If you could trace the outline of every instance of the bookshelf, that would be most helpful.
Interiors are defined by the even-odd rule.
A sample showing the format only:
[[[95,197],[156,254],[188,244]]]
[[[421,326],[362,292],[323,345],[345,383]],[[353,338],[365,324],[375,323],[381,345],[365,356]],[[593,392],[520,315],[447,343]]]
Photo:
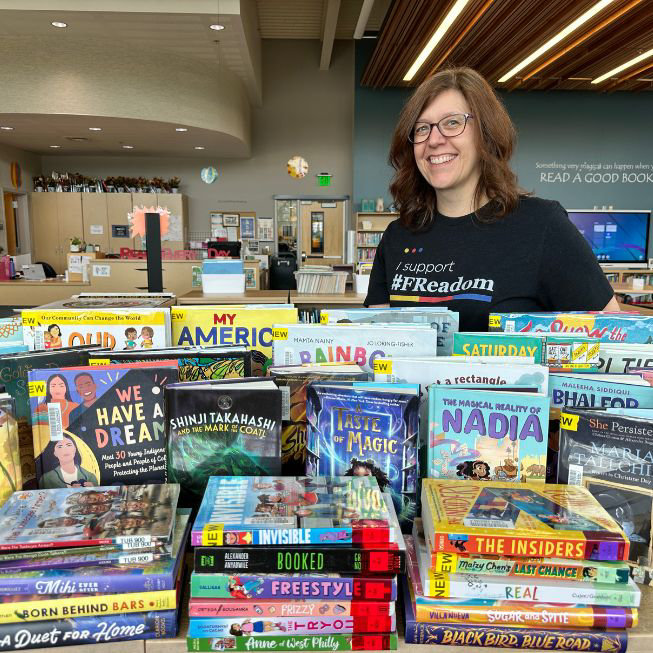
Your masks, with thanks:
[[[356,215],[356,263],[372,262],[376,253],[376,249],[385,230],[390,223],[399,217],[399,213],[393,212],[358,212]]]

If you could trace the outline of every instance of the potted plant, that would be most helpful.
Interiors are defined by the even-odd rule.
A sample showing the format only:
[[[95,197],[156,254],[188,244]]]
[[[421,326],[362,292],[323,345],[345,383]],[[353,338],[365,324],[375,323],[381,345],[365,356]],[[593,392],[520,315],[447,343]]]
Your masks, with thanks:
[[[106,186],[107,192],[115,192],[115,181],[114,177],[106,177],[105,182],[104,182]]]
[[[45,190],[45,183],[43,177],[39,176],[37,177],[33,177],[34,189],[35,192],[44,192]]]
[[[73,237],[70,242],[70,251],[73,252],[79,252],[82,245],[82,243],[81,239],[77,237]]]
[[[168,185],[170,188],[170,192],[174,193],[178,193],[179,192],[179,188],[181,181],[179,177],[174,177],[168,180]]]

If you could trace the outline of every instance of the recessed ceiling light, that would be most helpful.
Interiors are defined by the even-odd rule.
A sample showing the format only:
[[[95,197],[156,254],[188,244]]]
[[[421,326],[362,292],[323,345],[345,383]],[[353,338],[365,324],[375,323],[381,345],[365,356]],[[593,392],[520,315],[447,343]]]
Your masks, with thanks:
[[[88,129],[91,131],[102,131],[102,128],[98,127],[89,127]]]
[[[51,145],[48,147],[55,149],[61,148],[61,145]]]
[[[14,128],[10,126],[0,126],[0,130],[10,131],[14,130]]]
[[[212,24],[208,27],[212,30],[216,31],[220,31],[225,29],[225,26],[220,24]]]
[[[175,131],[180,132],[187,132],[188,130],[187,128],[183,127],[179,127],[175,128]]]
[[[134,146],[130,145],[122,145],[122,148],[125,149],[133,149]]]
[[[65,28],[68,26],[67,23],[58,21],[54,21],[50,23],[53,27],[60,28]]]
[[[197,150],[203,150],[206,148],[203,146],[195,146],[194,149]]]

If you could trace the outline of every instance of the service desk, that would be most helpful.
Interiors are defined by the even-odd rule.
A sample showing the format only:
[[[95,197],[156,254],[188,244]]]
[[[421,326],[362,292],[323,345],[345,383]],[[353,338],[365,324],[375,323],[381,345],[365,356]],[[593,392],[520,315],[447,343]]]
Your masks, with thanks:
[[[238,304],[242,305],[247,304],[284,304],[288,303],[288,290],[267,290],[247,291],[243,293],[223,294],[206,294],[199,290],[194,290],[177,298],[177,305],[231,305]]]
[[[0,281],[0,307],[9,309],[15,307],[33,307],[68,298],[74,295],[86,292],[93,292],[89,282],[67,282],[59,278],[36,281],[26,280]]]

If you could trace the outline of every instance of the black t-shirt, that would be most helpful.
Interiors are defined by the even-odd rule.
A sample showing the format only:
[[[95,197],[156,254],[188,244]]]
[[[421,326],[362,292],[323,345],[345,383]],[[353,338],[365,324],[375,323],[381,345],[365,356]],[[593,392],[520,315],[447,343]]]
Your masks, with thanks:
[[[445,306],[460,313],[460,331],[487,331],[489,312],[516,312],[602,310],[613,296],[613,291],[588,244],[558,202],[523,196],[515,211],[492,223],[481,223],[473,214],[452,218],[438,214],[427,231],[411,233],[396,220],[388,226],[377,249],[365,305],[389,303],[393,306]]]

